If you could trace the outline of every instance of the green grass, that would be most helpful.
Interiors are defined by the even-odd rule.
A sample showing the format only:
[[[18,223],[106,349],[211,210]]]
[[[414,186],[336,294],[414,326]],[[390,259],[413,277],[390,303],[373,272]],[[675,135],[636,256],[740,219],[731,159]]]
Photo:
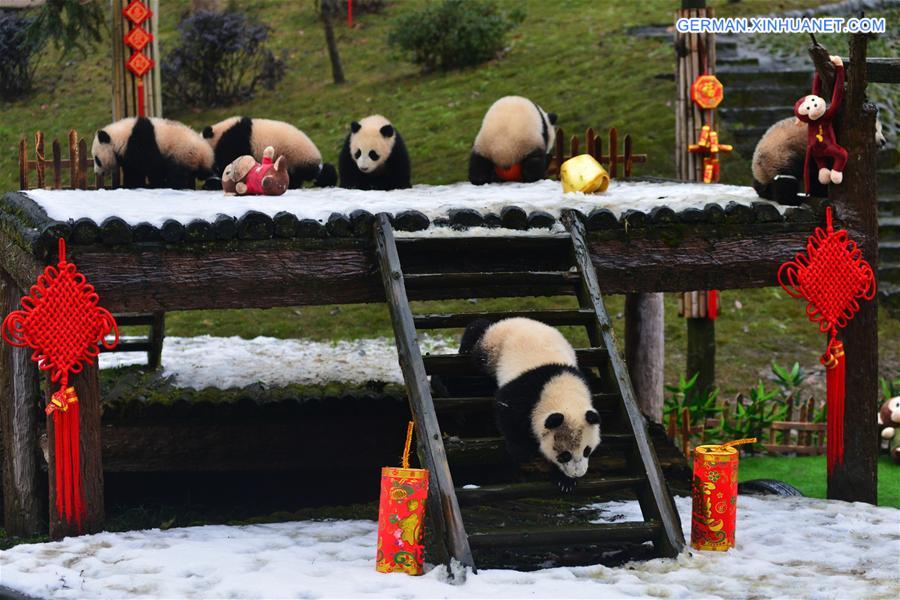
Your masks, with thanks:
[[[775,479],[785,481],[800,490],[806,497],[825,498],[827,489],[826,468],[826,456],[782,457],[741,457],[739,468],[739,481],[755,479]],[[886,456],[880,456],[878,462],[878,505],[900,508],[900,465],[896,465]]]
[[[407,141],[413,162],[413,180],[418,183],[445,183],[464,179],[469,149],[484,112],[493,100],[505,94],[525,94],[560,115],[560,125],[570,134],[589,127],[615,127],[634,136],[636,151],[648,153],[650,162],[637,168],[637,174],[674,176],[674,83],[657,75],[671,75],[675,60],[668,40],[638,38],[626,33],[633,26],[671,23],[677,3],[670,0],[629,3],[589,0],[571,0],[561,5],[541,0],[500,0],[501,7],[523,6],[528,17],[511,35],[504,56],[474,69],[424,75],[413,65],[394,56],[385,39],[395,17],[424,5],[427,0],[395,0],[382,15],[360,15],[353,31],[339,25],[336,30],[348,84],[333,85],[321,25],[316,19],[311,1],[244,0],[235,4],[273,26],[271,47],[287,59],[287,76],[275,91],[263,91],[253,100],[233,107],[166,113],[197,128],[237,113],[288,120],[308,132],[330,162],[335,160],[349,121],[381,111],[395,122]],[[35,91],[29,98],[0,105],[0,190],[17,187],[16,146],[19,138],[40,129],[55,137],[74,126],[86,137],[109,121],[109,55],[107,47],[97,47],[86,58],[46,51],[39,66]],[[722,296],[723,318],[717,322],[719,383],[727,395],[746,389],[767,373],[771,359],[815,368],[824,342],[805,318],[801,304],[774,289],[725,291]],[[384,305],[348,305],[235,311],[172,313],[167,316],[169,334],[304,337],[321,340],[392,334]],[[685,325],[676,315],[676,299],[667,296],[667,381],[673,381],[684,368]],[[745,0],[736,4],[721,0],[711,3],[718,16],[761,14],[810,5],[808,0]],[[895,379],[900,371],[900,322],[881,314],[881,374]],[[176,42],[175,25],[188,6],[187,0],[166,0],[161,10],[160,38],[163,51]],[[482,301],[477,306],[493,308],[563,306],[570,299]],[[747,157],[727,156],[727,183],[749,183]],[[779,47],[805,57],[806,38],[778,38]],[[476,309],[466,302],[433,304],[428,310]],[[622,310],[621,298],[609,298],[609,310],[615,318]],[[834,51],[846,51],[840,39],[827,40]]]

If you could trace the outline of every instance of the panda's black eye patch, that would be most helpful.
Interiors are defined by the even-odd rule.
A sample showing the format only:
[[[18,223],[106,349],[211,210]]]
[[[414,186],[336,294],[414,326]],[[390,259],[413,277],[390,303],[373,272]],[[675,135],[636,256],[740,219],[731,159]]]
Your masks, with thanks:
[[[561,413],[551,413],[545,420],[544,426],[548,429],[553,429],[560,426],[563,422],[565,416]]]
[[[583,452],[583,456],[586,458],[590,456],[592,450],[590,446],[586,447],[585,448]]]
[[[369,156],[372,160],[376,161],[380,158],[379,157],[378,153],[373,150],[369,152]]]
[[[97,167],[102,167],[102,163],[99,157],[95,156],[94,159],[94,161]]]
[[[585,417],[588,424],[596,424],[600,422],[600,418],[598,413],[593,410],[587,410]]]
[[[356,159],[360,158],[360,157],[362,153],[360,149],[356,149],[358,150],[355,152],[354,156]]]
[[[564,464],[572,460],[572,454],[567,451],[562,451],[557,457],[557,461],[562,464]]]

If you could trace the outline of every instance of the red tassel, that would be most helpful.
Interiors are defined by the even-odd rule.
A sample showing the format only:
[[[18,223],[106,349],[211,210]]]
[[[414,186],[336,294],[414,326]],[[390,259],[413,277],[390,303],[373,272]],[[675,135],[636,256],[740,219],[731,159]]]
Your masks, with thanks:
[[[844,447],[844,432],[845,378],[845,357],[842,343],[833,339],[822,359],[826,369],[827,399],[827,465],[828,473],[831,474],[835,466],[843,463]]]
[[[716,320],[718,315],[719,310],[718,295],[718,290],[709,290],[707,293],[707,311],[708,319],[712,320]]]
[[[78,400],[74,388],[70,387],[61,390],[54,395],[46,411],[53,414],[54,432],[56,495],[56,510],[59,517],[66,522],[70,523],[74,522],[80,532],[85,512],[81,478],[80,443],[80,418]]]

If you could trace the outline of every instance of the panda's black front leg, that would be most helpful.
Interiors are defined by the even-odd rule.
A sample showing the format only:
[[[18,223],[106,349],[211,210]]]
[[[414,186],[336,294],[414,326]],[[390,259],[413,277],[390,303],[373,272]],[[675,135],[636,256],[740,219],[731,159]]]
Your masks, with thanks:
[[[146,176],[142,168],[132,166],[124,165],[122,167],[123,175],[122,184],[125,189],[133,189],[144,188],[146,185]]]
[[[487,158],[473,151],[470,156],[469,169],[469,182],[475,185],[482,185],[495,181],[495,166],[493,162]]]
[[[541,180],[546,177],[547,161],[547,156],[543,149],[538,148],[525,156],[521,163],[522,175],[522,181],[528,183]]]
[[[566,494],[573,493],[577,484],[577,479],[569,477],[557,468],[552,468],[551,473],[551,480],[557,485],[561,492]]]

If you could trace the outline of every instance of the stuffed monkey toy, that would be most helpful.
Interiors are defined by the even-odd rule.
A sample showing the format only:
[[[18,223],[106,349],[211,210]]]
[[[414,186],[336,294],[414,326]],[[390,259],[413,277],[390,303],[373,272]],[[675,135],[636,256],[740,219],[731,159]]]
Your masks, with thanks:
[[[883,403],[878,414],[878,424],[882,427],[881,434],[881,438],[889,441],[889,449],[892,460],[896,463],[900,464],[900,395]]]
[[[814,75],[812,94],[802,97],[795,103],[794,110],[796,120],[808,124],[808,140],[804,167],[805,187],[809,195],[809,174],[810,158],[814,159],[818,172],[819,182],[823,184],[841,184],[848,155],[847,151],[837,144],[832,122],[842,103],[845,75],[842,61],[839,56],[831,56],[830,60],[835,67],[835,82],[830,106],[826,106],[826,101],[819,95],[821,91],[821,80],[818,73]]]

